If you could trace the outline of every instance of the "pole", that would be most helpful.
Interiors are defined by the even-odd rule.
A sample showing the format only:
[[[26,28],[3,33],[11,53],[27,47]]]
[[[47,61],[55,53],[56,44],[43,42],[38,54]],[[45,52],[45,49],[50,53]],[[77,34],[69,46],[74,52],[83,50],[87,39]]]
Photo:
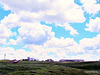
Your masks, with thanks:
[[[6,54],[4,54],[4,61],[6,58]]]

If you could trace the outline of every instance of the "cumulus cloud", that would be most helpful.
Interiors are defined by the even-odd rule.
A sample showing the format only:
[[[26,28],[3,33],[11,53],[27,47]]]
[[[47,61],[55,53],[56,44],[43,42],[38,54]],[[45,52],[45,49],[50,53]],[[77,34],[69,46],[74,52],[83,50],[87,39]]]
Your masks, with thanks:
[[[1,1],[1,2],[4,6],[3,8],[6,10],[12,10],[10,11],[15,12],[13,13],[18,15],[14,17],[17,17],[14,20],[16,19],[16,21],[18,20],[18,16],[20,17],[19,21],[28,22],[37,22],[44,21],[51,24],[52,23],[58,24],[62,24],[63,22],[63,26],[66,22],[71,23],[81,23],[85,21],[84,12],[82,9],[82,7],[77,5],[77,4],[74,3],[74,0],[69,0],[71,1],[65,0],[26,0],[16,1],[4,0],[6,1]],[[70,27],[69,29],[71,30],[74,30],[70,32],[71,35],[78,34],[76,30],[74,28]],[[68,28],[67,29],[65,28],[67,31],[68,29]],[[15,22],[14,24],[16,25]],[[27,4],[27,8],[26,6]],[[19,23],[18,21],[17,23]],[[70,25],[66,26],[68,27],[68,26]],[[63,27],[65,27],[64,25]]]
[[[42,59],[45,58],[46,59],[47,58],[51,58],[57,60],[64,58],[69,58],[68,54],[69,56],[69,54],[73,55],[84,52],[83,50],[78,47],[78,45],[73,39],[69,38],[63,38],[63,37],[59,39],[54,37],[55,38],[53,38],[50,40],[49,40],[42,45],[40,45],[28,44],[24,47],[27,48],[31,49],[34,54],[35,52],[34,57],[38,57]],[[42,57],[39,57],[40,56]]]
[[[82,54],[69,57],[72,59],[84,59],[86,61],[94,61],[92,60],[98,61],[100,57],[99,55],[96,55],[92,53],[84,53]]]
[[[45,43],[44,46],[46,48],[50,48],[52,52],[55,52],[56,49],[56,52],[62,53],[66,53],[67,56],[67,53],[71,54],[75,54],[80,53],[85,51],[79,47],[78,43],[75,42],[73,38],[63,38],[63,37],[59,39],[57,38],[53,38]]]
[[[61,24],[56,24],[56,26],[58,26],[63,27],[66,31],[70,31],[70,35],[76,36],[75,35],[80,33],[76,32],[78,31],[76,30],[71,26],[70,25],[70,24],[66,22],[67,23]]]
[[[14,53],[14,49],[11,47],[4,48],[0,47],[0,59],[4,59],[4,54],[10,55],[10,54]]]
[[[19,36],[16,40],[12,39],[8,39],[10,40],[7,42],[7,45],[21,45],[22,44],[22,40]]]
[[[77,4],[74,3],[74,0],[69,0],[71,1],[65,0],[60,1],[62,0],[41,0],[43,1],[37,0],[27,0],[29,1],[25,0],[18,1],[14,0],[14,1],[7,0],[3,1],[0,2],[4,5],[4,9],[7,10],[6,8],[8,8],[8,10],[10,10],[15,13],[23,15],[24,16],[22,17],[25,21],[25,17],[27,20],[31,20],[33,16],[34,19],[40,20],[38,21],[43,21],[51,23],[59,23],[70,22],[74,23],[77,22],[81,23],[85,21],[84,12],[82,9],[82,7],[77,5]],[[27,8],[26,6],[27,4]],[[22,14],[26,14],[24,15]]]
[[[51,58],[57,60],[64,58],[71,59],[84,59],[89,61],[90,60],[98,60],[100,56],[99,57],[100,49],[100,44],[99,46],[100,40],[99,41],[100,35],[97,36],[93,38],[85,38],[79,41],[81,42],[79,44],[74,41],[74,40],[70,38],[66,38],[64,39],[63,37],[59,39],[57,38],[53,38],[50,40],[46,42],[45,42],[43,46],[39,45],[30,44],[25,46],[25,48],[27,48],[31,49],[33,53],[36,53],[34,57],[36,56],[37,57],[42,58],[40,59],[46,58],[44,59],[49,58]],[[38,56],[40,55],[41,57]]]
[[[100,18],[98,17],[95,18],[97,19],[90,19],[89,24],[87,24],[85,25],[89,28],[84,29],[87,31],[94,32],[100,32]]]
[[[81,2],[83,5],[84,9],[87,13],[95,15],[97,13],[98,13],[99,10],[100,12],[100,4],[97,4],[97,0],[90,0],[92,1],[88,0],[81,0]]]
[[[0,25],[0,38],[8,38],[12,33],[10,29],[9,29],[5,26],[1,24]]]
[[[8,58],[12,59],[17,58],[15,59],[25,58],[29,56],[32,57],[41,59],[45,59],[50,58],[58,60],[58,59],[67,58],[84,58],[87,60],[86,56],[88,56],[89,59],[96,59],[91,57],[93,57],[94,50],[95,51],[98,53],[100,52],[100,45],[99,47],[100,39],[99,41],[100,35],[96,36],[98,37],[90,38],[85,38],[81,40],[79,44],[74,41],[74,39],[70,38],[62,38],[64,37],[58,38],[60,39],[54,37],[55,33],[53,32],[51,27],[45,25],[41,25],[40,22],[43,21],[49,24],[54,23],[55,23],[56,26],[60,26],[64,28],[66,31],[70,31],[71,36],[72,35],[79,34],[78,31],[73,28],[69,23],[81,23],[85,21],[84,12],[84,10],[88,13],[91,14],[96,14],[100,9],[100,5],[95,3],[97,2],[95,0],[91,0],[91,2],[88,1],[90,0],[81,0],[82,4],[83,4],[82,6],[78,6],[78,5],[74,3],[74,0],[22,0],[18,1],[14,0],[13,1],[9,0],[2,0],[1,3],[2,5],[3,3],[3,8],[6,10],[11,10],[13,13],[10,14],[2,20],[1,19],[0,30],[0,44],[5,44],[7,39],[8,38],[12,35],[14,35],[11,30],[12,29],[17,26],[19,26],[17,36],[18,36],[17,40],[12,39],[11,38],[7,44],[8,45],[17,45],[23,43],[27,46],[24,47],[33,50],[28,52],[23,49],[15,50],[11,47],[3,48],[0,47],[0,57],[2,58],[4,53],[6,53]],[[89,27],[85,29],[88,31],[95,32],[100,32],[99,22],[99,18],[95,18],[97,19],[91,19],[88,25],[87,23],[86,26]],[[83,6],[84,8],[84,9],[83,11],[82,8]],[[50,55],[51,53],[52,55],[52,56]],[[90,53],[92,54],[89,54]]]
[[[66,31],[69,30],[70,30],[70,33],[71,35],[80,34],[76,31],[78,30],[76,30],[67,23],[66,24],[65,22],[64,27]]]
[[[20,39],[20,41],[22,41],[26,44],[34,44],[32,43],[37,44],[41,44],[45,42],[47,40],[48,40],[54,36],[54,32],[52,32],[52,28],[45,25],[42,25],[38,22],[37,21],[33,22],[25,21],[25,17],[24,15],[26,14],[21,15],[15,14],[10,13],[12,14],[10,14],[2,20],[1,21],[0,27],[1,25],[0,32],[1,32],[0,36],[3,38],[7,38],[11,36],[12,35],[13,35],[17,36],[16,35],[19,37],[16,39]],[[12,29],[17,26],[18,26],[19,26],[18,31],[19,35],[16,34],[15,33],[17,32],[13,32],[11,35],[11,28]],[[17,45],[19,41],[17,40],[14,40],[10,39],[8,44],[10,45],[11,44],[16,45],[17,42]],[[24,19],[22,19],[23,17]],[[3,28],[5,29],[2,29]]]
[[[25,44],[27,45],[23,47],[26,48],[31,49],[31,51],[26,51],[23,49],[15,50],[11,47],[3,48],[0,47],[0,54],[1,52],[0,57],[4,58],[3,57],[3,54],[6,53],[7,55],[8,60],[10,58],[14,59],[14,58],[18,59],[27,58],[28,56],[33,57],[38,59],[43,60],[50,58],[56,60],[63,59],[61,58],[74,59],[78,59],[93,60],[98,60],[100,56],[99,57],[100,49],[100,44],[99,46],[100,40],[99,41],[100,35],[100,33],[99,35],[93,38],[85,38],[79,41],[81,42],[79,44],[74,41],[73,39],[69,38],[63,38],[63,37],[59,39],[54,37],[55,38],[53,38],[50,40],[49,40],[42,45],[30,44]]]
[[[9,14],[10,15],[3,17],[5,18],[0,21],[2,25],[10,29],[12,29],[14,27],[18,26],[19,24],[18,25],[19,21],[19,16],[16,14],[11,14],[13,13]]]
[[[1,24],[0,25],[0,44],[6,44],[6,40],[11,36],[13,35],[12,31],[5,26]]]
[[[16,45],[16,41],[14,39],[10,39],[8,43],[8,45]]]
[[[54,38],[54,32],[52,32],[52,28],[45,25],[42,25],[38,23],[32,23],[34,24],[30,23],[21,23],[22,26],[18,29],[19,35],[21,39],[22,39],[25,44],[35,44],[39,45],[42,44],[48,40],[50,40],[53,36]]]
[[[4,54],[6,54],[6,59],[18,59],[27,58],[28,52],[23,49],[21,49],[15,50],[14,48],[10,47],[0,47],[0,59],[4,59]]]
[[[4,39],[0,38],[0,44],[6,44],[6,40],[8,39]]]
[[[14,32],[12,34],[11,29],[12,29],[17,26],[19,26],[18,31],[19,35],[17,35],[19,37],[16,39],[20,39],[20,41],[22,41],[26,44],[34,44],[32,43],[37,44],[41,44],[45,42],[47,40],[52,39],[50,38],[54,37],[54,32],[52,32],[52,28],[45,25],[42,25],[38,22],[33,22],[35,23],[31,22],[26,22],[21,20],[22,17],[17,17],[19,16],[15,14],[12,14],[8,15],[8,17],[6,17],[2,20],[1,21],[0,27],[1,25],[0,31],[1,35],[0,33],[0,37],[4,39],[4,38],[8,38],[12,35],[15,35],[16,37],[16,34],[13,34],[17,32]],[[16,42],[18,42],[18,40],[14,40],[10,39],[8,44],[11,44],[16,45]]]
[[[38,24],[42,21],[44,21],[48,23],[62,24],[62,27],[65,28],[66,31],[69,30],[71,35],[73,35],[78,34],[77,30],[76,30],[67,23],[72,22],[83,22],[85,21],[84,12],[81,7],[76,4],[75,4],[73,0],[69,1],[65,0],[62,1],[58,0],[53,0],[55,1],[50,0],[46,1],[47,0],[28,0],[30,1],[24,0],[24,4],[23,1],[18,1],[16,2],[15,0],[13,1],[8,0],[6,1],[2,1],[0,2],[4,5],[4,9],[6,10],[10,10],[15,13],[11,14],[13,13],[10,14],[2,20],[1,19],[1,24],[5,25],[7,28],[11,29],[17,26],[21,27],[18,29],[19,35],[19,36],[25,44],[42,44],[54,36],[54,33],[53,33],[51,28],[44,25],[40,25]],[[27,27],[28,24],[31,27]],[[10,42],[9,44],[11,44],[11,39]],[[27,8],[26,6],[27,4]],[[27,25],[24,25],[25,24]]]
[[[72,46],[77,43],[72,39],[74,38],[66,38],[64,39],[63,37],[59,39],[57,38],[53,38],[45,43],[44,46],[48,48],[49,46],[51,48],[56,47],[59,48],[57,47],[62,48],[63,48],[67,47]]]
[[[99,37],[100,39],[100,35],[99,33],[96,37],[92,38],[85,38],[81,40],[80,41],[80,47],[81,47],[87,52],[91,50],[96,51],[100,49],[100,43],[99,45],[100,41]]]

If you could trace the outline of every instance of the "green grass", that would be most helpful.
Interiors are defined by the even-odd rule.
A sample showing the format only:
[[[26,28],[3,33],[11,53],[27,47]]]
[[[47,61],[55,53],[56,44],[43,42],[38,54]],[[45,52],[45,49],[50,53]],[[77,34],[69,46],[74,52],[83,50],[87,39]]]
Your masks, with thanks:
[[[53,62],[37,61],[20,61],[20,62],[15,64],[9,63],[9,60],[0,60],[0,75],[99,75],[100,73],[99,74],[100,66],[100,62],[83,62],[67,63]],[[93,73],[93,71],[98,71],[98,73]],[[89,70],[89,74],[88,72]]]

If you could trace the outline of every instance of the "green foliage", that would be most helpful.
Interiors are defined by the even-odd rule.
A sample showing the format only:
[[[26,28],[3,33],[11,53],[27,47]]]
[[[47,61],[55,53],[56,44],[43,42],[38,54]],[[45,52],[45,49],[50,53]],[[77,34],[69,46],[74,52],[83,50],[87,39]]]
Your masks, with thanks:
[[[21,62],[14,64],[16,63],[8,63],[11,61],[7,60],[0,60],[0,75],[6,75],[4,74],[8,75],[6,74],[11,75],[91,75],[94,73],[86,73],[83,71],[90,70],[100,70],[100,62],[89,62],[91,63],[87,62],[83,62],[67,63],[53,62],[37,61],[19,61]]]
[[[96,61],[98,62],[82,62],[70,63],[58,63],[58,65],[63,65],[67,67],[78,68],[78,69],[91,70],[100,70],[100,62]]]

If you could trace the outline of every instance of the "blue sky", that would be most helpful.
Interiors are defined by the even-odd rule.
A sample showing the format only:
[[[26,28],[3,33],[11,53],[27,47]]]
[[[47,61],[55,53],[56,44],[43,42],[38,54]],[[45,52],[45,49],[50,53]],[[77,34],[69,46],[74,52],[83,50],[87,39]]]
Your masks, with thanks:
[[[65,0],[53,0],[55,1],[49,0],[32,0],[26,1],[28,0],[20,1],[19,2],[16,0],[13,1],[7,0],[0,2],[0,49],[0,59],[3,59],[3,56],[6,52],[7,57],[5,58],[10,59],[18,59],[27,58],[28,56],[42,60],[48,59],[50,58],[55,60],[64,59],[83,59],[88,61],[91,60],[99,60],[100,56],[99,54],[100,52],[100,26],[100,0],[69,0],[71,1]]]
[[[7,16],[12,12],[9,10],[5,11],[0,5],[0,20],[1,20],[6,16]]]

